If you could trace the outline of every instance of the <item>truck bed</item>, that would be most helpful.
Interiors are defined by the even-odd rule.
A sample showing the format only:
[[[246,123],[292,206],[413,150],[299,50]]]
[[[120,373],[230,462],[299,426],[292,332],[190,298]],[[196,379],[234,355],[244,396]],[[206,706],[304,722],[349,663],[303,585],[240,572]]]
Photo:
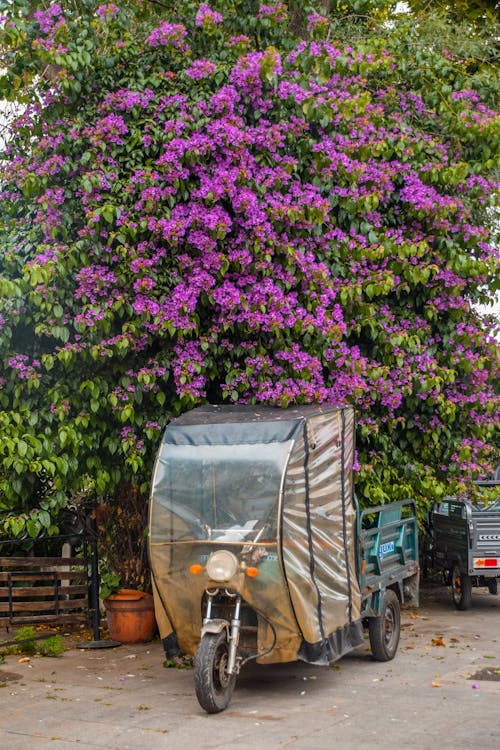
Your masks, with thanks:
[[[358,559],[359,579],[362,596],[362,617],[376,616],[380,610],[382,596],[385,589],[390,588],[395,590],[401,602],[409,602],[418,606],[419,565],[418,558],[418,534],[415,502],[409,500],[363,510],[359,516],[359,532]]]

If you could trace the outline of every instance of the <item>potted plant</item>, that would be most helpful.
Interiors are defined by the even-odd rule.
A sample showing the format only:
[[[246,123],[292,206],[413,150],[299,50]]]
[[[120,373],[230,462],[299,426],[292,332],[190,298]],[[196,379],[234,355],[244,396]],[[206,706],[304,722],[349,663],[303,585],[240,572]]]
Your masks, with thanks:
[[[147,523],[148,505],[147,498],[139,492],[137,487],[122,485],[114,498],[108,498],[94,509],[97,531],[97,542],[99,557],[100,594],[106,614],[107,627],[111,638],[122,643],[131,643],[151,640],[156,630],[153,599],[150,589],[151,585],[151,576],[147,553]]]
[[[111,639],[123,643],[130,643],[147,642],[153,638],[156,630],[156,623],[153,598],[151,593],[138,590],[121,588],[117,593],[107,596],[103,601],[106,613],[107,628]]]

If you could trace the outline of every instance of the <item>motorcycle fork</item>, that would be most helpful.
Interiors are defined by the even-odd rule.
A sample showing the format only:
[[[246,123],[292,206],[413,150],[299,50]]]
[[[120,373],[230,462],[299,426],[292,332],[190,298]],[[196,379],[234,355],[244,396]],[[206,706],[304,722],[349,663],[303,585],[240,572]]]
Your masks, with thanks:
[[[221,621],[221,625],[225,628],[227,634],[229,647],[228,649],[227,674],[239,673],[239,662],[237,654],[240,632],[241,621],[240,617],[241,611],[241,597],[226,590],[225,594],[227,595],[229,599],[234,599],[234,609],[232,618],[229,623],[227,620]],[[204,627],[212,621],[213,598],[219,591],[212,592],[207,591],[207,603],[205,616],[202,621]]]
[[[239,640],[241,620],[240,618],[241,602],[241,597],[237,596],[235,602],[233,617],[230,624],[229,643],[228,665],[227,669],[228,675],[239,671],[237,663],[237,652]]]

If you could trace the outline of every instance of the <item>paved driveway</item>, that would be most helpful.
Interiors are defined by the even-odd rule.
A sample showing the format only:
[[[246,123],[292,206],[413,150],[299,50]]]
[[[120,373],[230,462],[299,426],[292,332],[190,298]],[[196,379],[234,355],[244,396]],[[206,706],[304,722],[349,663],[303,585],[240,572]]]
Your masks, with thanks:
[[[224,750],[235,747],[244,750],[337,750],[363,748],[404,748],[408,750],[479,748],[494,750],[500,747],[500,596],[492,596],[484,590],[473,590],[473,609],[459,613],[451,607],[447,590],[438,586],[422,588],[420,609],[403,611],[403,628],[399,651],[393,662],[378,663],[371,660],[368,642],[328,669],[296,664],[249,668],[240,675],[230,708],[220,715],[208,716],[200,709],[194,696],[192,670],[164,669],[160,642],[108,649],[83,650],[72,647],[59,658],[35,658],[20,664],[17,656],[9,656],[0,668],[0,750],[90,750]]]

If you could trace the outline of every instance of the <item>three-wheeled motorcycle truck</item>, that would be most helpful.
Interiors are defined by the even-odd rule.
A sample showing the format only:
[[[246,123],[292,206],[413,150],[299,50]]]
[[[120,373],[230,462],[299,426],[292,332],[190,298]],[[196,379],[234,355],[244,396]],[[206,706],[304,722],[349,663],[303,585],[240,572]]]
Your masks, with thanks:
[[[363,642],[363,626],[367,626],[374,659],[384,661],[395,657],[400,636],[400,602],[418,603],[418,559],[417,526],[414,502],[405,501],[359,511],[353,491],[354,409],[312,406],[285,409],[243,406],[203,406],[190,411],[168,425],[159,448],[152,481],[149,541],[156,615],[167,657],[180,653],[194,655],[194,684],[199,703],[209,714],[223,711],[230,702],[238,672],[252,659],[261,664],[301,660],[314,664],[330,664]]]
[[[475,483],[481,488],[498,491],[495,498],[481,505],[475,504],[464,498],[449,497],[435,504],[429,513],[427,528],[428,538],[425,566],[431,569],[443,572],[445,581],[451,588],[451,595],[453,603],[458,610],[468,610],[472,603],[472,587],[487,587],[491,594],[497,595],[499,589],[500,573],[500,471],[497,470],[493,478]]]

